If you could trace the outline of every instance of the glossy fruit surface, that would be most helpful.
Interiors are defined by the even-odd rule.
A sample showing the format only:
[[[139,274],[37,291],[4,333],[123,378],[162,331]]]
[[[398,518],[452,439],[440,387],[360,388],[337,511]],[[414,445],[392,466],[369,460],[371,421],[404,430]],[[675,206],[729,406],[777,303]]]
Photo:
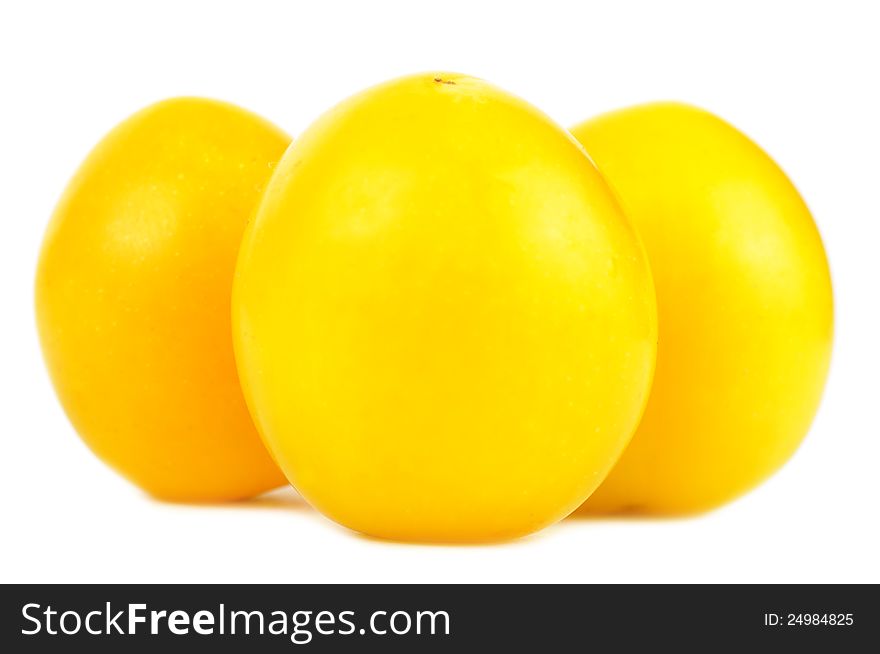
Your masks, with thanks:
[[[60,200],[44,238],[36,279],[36,309],[40,338],[49,372],[63,407],[80,436],[99,457],[152,495],[171,500],[212,501],[250,497],[285,482],[254,429],[241,393],[233,354],[229,314],[232,278],[241,235],[275,166],[290,140],[282,131],[255,115],[234,106],[209,100],[182,98],[161,102],[132,115],[108,134],[86,158]]]
[[[659,331],[657,370],[645,415],[633,439],[609,477],[583,507],[587,511],[603,512],[688,513],[714,508],[754,487],[788,460],[806,434],[818,405],[829,365],[833,322],[832,293],[826,255],[811,214],[789,179],[763,151],[740,132],[710,113],[681,104],[663,103],[624,109],[586,122],[572,130],[607,179],[642,238],[650,260],[657,292]]]
[[[535,531],[567,515],[593,490],[626,444],[640,416],[653,369],[656,320],[651,278],[640,244],[596,170],[571,136],[529,105],[483,81],[462,75],[430,74],[396,80],[358,94],[321,117],[286,153],[242,244],[233,297],[234,332],[241,379],[255,420],[280,466],[307,500],[336,522],[377,537],[425,541],[474,541],[510,538]]]

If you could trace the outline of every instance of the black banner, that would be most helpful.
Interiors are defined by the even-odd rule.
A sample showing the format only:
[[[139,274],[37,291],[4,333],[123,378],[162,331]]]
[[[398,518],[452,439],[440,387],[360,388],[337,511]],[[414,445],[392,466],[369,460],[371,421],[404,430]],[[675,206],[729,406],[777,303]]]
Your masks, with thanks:
[[[90,652],[151,651],[174,652],[278,652],[304,650],[318,652],[372,650],[410,652],[454,651],[467,646],[545,651],[590,651],[598,647],[627,651],[639,646],[675,647],[677,651],[714,651],[720,647],[815,647],[847,652],[879,641],[880,600],[876,586],[808,585],[768,586],[743,585],[561,586],[535,585],[485,586],[439,585],[210,585],[192,586],[146,585],[26,585],[2,587],[2,652],[50,652],[81,648]]]

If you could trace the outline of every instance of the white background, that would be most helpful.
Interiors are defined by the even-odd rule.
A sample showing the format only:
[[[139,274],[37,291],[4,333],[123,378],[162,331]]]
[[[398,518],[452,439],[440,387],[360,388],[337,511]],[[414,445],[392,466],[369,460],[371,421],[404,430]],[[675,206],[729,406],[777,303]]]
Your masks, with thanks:
[[[0,581],[217,581],[314,582],[332,581],[773,582],[880,581],[878,523],[880,492],[880,98],[880,18],[873,3],[699,2],[440,2],[154,2],[145,3],[3,3],[0,9],[0,316],[0,499]],[[172,506],[151,501],[103,466],[75,436],[53,394],[38,351],[32,304],[33,273],[42,232],[63,186],[87,152],[113,125],[145,104],[173,95],[205,95],[235,102],[266,116],[295,135],[331,104],[371,84],[402,74],[438,68],[481,76],[535,103],[565,126],[602,111],[652,99],[680,99],[703,106],[730,120],[765,147],[789,173],[813,210],[831,259],[838,321],[832,373],[820,414],[800,451],[776,477],[745,498],[708,516],[683,520],[568,520],[541,533],[506,545],[471,547],[412,546],[368,540],[325,520],[290,492],[231,507]]]

